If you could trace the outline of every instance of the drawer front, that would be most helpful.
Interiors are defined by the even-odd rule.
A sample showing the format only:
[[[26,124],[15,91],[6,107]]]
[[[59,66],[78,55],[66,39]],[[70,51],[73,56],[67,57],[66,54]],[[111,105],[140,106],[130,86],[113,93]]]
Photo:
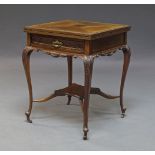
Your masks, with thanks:
[[[118,47],[126,44],[126,33],[123,33],[119,34],[111,36],[105,38],[101,38],[99,39],[93,40],[92,45],[92,49],[93,53],[100,52],[100,51],[104,51]]]
[[[66,38],[62,37],[50,36],[46,35],[34,34],[30,34],[30,45],[36,47],[44,49],[58,51],[63,52],[61,51],[65,52],[80,53],[84,53],[84,42],[83,40],[73,39]]]

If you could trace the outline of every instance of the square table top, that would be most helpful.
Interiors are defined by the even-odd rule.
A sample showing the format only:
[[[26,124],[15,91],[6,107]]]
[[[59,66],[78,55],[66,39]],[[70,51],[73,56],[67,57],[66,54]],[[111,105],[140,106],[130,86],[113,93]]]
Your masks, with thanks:
[[[24,29],[25,32],[38,34],[58,36],[83,39],[89,40],[111,35],[129,31],[130,30],[130,26],[121,24],[103,23],[86,21],[70,20],[60,20],[62,21],[57,21],[46,23],[38,24],[30,26],[26,26]]]

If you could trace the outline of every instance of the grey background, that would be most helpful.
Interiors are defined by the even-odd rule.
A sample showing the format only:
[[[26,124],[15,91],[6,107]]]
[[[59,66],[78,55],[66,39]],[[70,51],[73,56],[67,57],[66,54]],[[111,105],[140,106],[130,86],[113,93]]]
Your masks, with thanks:
[[[154,81],[155,77],[154,60],[155,53],[154,40],[155,33],[154,29],[155,25],[155,5],[0,5],[0,97],[0,150],[155,150],[155,122],[154,111],[155,107],[154,100],[154,94],[155,86]],[[22,65],[21,56],[25,43],[25,35],[23,32],[23,26],[28,25],[62,19],[78,19],[105,22],[128,24],[132,26],[132,29],[128,36],[128,43],[132,49],[132,54],[131,63],[128,74],[125,87],[124,96],[125,104],[127,108],[127,117],[123,119],[120,118],[119,100],[107,100],[97,96],[91,96],[90,104],[89,135],[89,141],[82,141],[82,113],[77,99],[73,98],[71,106],[65,105],[66,101],[66,97],[59,97],[47,102],[43,104],[34,104],[34,108],[32,114],[33,124],[26,124],[24,114],[28,105],[28,93],[26,81]],[[34,89],[34,97],[39,97],[48,95],[55,89],[63,87],[67,85],[66,59],[56,59],[43,54],[32,54],[31,65],[32,77]],[[122,54],[118,53],[111,57],[100,58],[95,60],[92,85],[97,86],[109,93],[118,95],[119,89],[122,61]],[[83,84],[83,65],[81,61],[77,59],[74,62],[74,81]]]

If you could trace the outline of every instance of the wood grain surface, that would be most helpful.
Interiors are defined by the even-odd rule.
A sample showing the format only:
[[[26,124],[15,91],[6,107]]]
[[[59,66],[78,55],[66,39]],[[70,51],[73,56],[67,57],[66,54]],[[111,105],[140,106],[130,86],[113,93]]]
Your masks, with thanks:
[[[41,34],[66,37],[72,38],[76,38],[90,40],[108,36],[111,35],[129,31],[131,26],[119,24],[104,23],[94,22],[85,21],[67,20],[61,20],[63,21],[58,21],[40,24],[30,26],[26,26],[24,29],[24,31],[30,33]]]

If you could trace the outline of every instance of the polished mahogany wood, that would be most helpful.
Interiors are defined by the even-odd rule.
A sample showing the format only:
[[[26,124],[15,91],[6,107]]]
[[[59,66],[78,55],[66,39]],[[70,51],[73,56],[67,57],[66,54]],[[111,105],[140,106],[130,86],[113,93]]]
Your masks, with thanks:
[[[30,56],[33,51],[33,50],[29,48],[25,48],[23,51],[22,58],[25,71],[27,81],[28,85],[29,93],[29,108],[27,112],[25,114],[27,117],[27,121],[30,123],[32,123],[31,119],[30,121],[30,116],[32,109],[33,98],[32,87],[31,81],[30,70]]]
[[[126,25],[117,24],[103,23],[93,22],[81,21],[67,20],[63,20],[65,21],[60,21],[41,24],[34,25],[25,27],[24,30],[27,34],[27,44],[34,47],[41,48],[48,50],[54,50],[58,52],[68,52],[84,54],[91,55],[89,54],[94,54],[98,52],[108,50],[113,48],[117,46],[121,46],[126,44],[126,37],[127,33],[126,32],[130,30],[130,26]],[[55,43],[60,44],[56,46],[57,45]]]
[[[127,45],[127,33],[130,29],[130,26],[126,25],[118,24],[103,23],[83,21],[66,20],[62,21],[59,21],[28,26],[27,25],[24,29],[27,35],[27,40],[25,49],[23,51],[23,63],[27,80],[29,93],[29,106],[28,110],[25,114],[28,122],[33,123],[29,116],[31,115],[33,102],[45,102],[57,96],[68,96],[67,104],[69,105],[71,101],[72,96],[79,98],[79,99],[83,114],[83,133],[84,131],[83,139],[86,140],[88,131],[88,118],[89,102],[90,94],[96,94],[106,98],[111,99],[120,98],[121,117],[124,117],[125,115],[126,108],[124,108],[123,99],[123,91],[127,72],[130,61],[131,52]],[[50,95],[44,98],[37,99],[33,99],[32,85],[31,81],[30,68],[30,56],[32,52],[39,52],[39,50],[43,52],[54,57],[67,57],[68,75],[68,86],[64,88],[56,90]],[[113,55],[116,51],[122,51],[124,55],[124,61],[121,81],[120,88],[120,94],[117,96],[113,96],[105,93],[98,88],[94,87],[91,87],[91,83],[93,70],[93,63],[95,58],[99,56],[109,56]],[[84,67],[84,86],[74,83],[73,82],[73,57],[78,57],[83,61]]]
[[[65,37],[70,38],[74,38],[87,40],[91,40],[105,37],[128,31],[129,29],[130,31],[130,26],[121,24],[102,23],[98,22],[81,21],[69,20],[65,20],[61,21],[57,21],[46,23],[29,26],[24,27],[24,31],[30,33],[47,35]]]

